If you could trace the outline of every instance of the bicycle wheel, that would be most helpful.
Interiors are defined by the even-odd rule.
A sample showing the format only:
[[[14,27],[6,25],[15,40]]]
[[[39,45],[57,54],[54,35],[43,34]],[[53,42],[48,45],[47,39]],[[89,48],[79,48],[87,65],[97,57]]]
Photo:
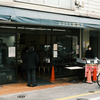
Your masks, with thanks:
[[[97,77],[97,83],[100,87],[100,73]]]

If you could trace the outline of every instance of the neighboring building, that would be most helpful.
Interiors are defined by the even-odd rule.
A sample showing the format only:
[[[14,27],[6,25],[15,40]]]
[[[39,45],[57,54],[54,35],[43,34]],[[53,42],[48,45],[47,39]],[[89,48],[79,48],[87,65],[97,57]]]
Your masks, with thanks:
[[[1,75],[0,81],[1,83],[14,82],[17,80],[17,71],[16,62],[18,67],[19,66],[20,66],[18,61],[20,61],[20,51],[24,48],[26,43],[31,42],[35,47],[39,55],[40,59],[40,64],[42,65],[44,64],[43,60],[45,55],[49,57],[46,60],[48,64],[46,65],[55,65],[55,71],[57,76],[66,76],[66,71],[63,67],[70,62],[72,65],[72,62],[76,60],[76,58],[80,57],[81,58],[85,57],[85,52],[89,43],[93,47],[94,55],[99,58],[100,58],[100,51],[99,53],[100,47],[99,48],[100,38],[100,19],[99,21],[100,16],[99,12],[100,6],[100,1],[98,0],[0,0],[0,53],[0,60],[1,58],[0,64],[1,72],[0,77]],[[71,76],[69,72],[67,72],[67,76]],[[58,66],[63,66],[59,68],[58,67]],[[49,60],[50,57],[50,62]]]

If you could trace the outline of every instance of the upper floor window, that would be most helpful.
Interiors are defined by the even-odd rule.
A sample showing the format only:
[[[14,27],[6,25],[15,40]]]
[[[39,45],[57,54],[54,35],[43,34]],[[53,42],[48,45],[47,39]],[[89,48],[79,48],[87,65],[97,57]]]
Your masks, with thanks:
[[[42,4],[43,5],[56,7],[69,9],[73,9],[74,5],[73,7],[74,3],[74,0],[13,0],[15,1],[24,2],[36,4]]]

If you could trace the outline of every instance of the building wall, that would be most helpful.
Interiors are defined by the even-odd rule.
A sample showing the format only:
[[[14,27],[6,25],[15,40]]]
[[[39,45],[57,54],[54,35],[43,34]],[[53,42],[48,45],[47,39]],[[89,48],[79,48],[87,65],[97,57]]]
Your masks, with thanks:
[[[100,1],[98,0],[79,0],[77,1],[82,1],[84,3],[84,7],[79,7],[75,5],[75,0],[71,0],[73,1],[72,5],[72,9],[69,10],[69,9],[57,7],[45,5],[40,5],[32,3],[29,3],[33,0],[18,0],[21,1],[27,1],[25,2],[17,2],[19,1],[15,2],[14,0],[0,0],[0,5],[7,6],[16,7],[29,9],[36,10],[51,12],[58,13],[66,14],[75,15],[87,16],[91,17],[100,18],[100,8],[99,4],[100,6]],[[40,0],[39,0],[37,1],[42,1]],[[73,5],[74,3],[74,7]],[[68,6],[67,4],[66,6]]]
[[[87,48],[86,44],[87,46],[89,43],[89,29],[84,29],[83,32],[83,44],[84,42],[83,49],[83,57],[85,57],[85,52]]]
[[[88,42],[90,42],[89,38],[90,40],[90,34],[89,36],[91,30],[92,31],[98,31],[98,44],[94,44],[97,45],[98,45],[98,57],[100,60],[100,30],[98,29],[84,29],[83,32],[83,57],[85,57],[85,52],[87,48],[88,44],[91,44]],[[85,47],[84,45],[85,43]]]
[[[99,29],[98,40],[98,57],[100,60],[100,31]]]

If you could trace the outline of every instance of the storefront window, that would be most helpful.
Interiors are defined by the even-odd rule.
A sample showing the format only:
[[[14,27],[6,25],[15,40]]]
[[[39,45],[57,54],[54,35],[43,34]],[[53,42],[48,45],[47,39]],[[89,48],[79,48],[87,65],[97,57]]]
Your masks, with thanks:
[[[74,0],[14,0],[17,1],[22,2],[33,3],[40,4],[48,6],[60,7],[61,8],[71,9],[75,8],[73,6]]]
[[[72,62],[72,59],[76,59],[78,57],[79,53],[78,37],[79,36],[62,35],[64,36],[53,36],[53,59],[57,61],[58,59],[58,63],[59,61],[61,65],[62,64],[69,62],[69,60],[70,58]]]
[[[15,35],[13,34],[0,34],[0,83],[13,82],[15,81],[15,77],[16,67],[15,68],[16,62],[16,48],[14,42],[15,44]]]
[[[59,0],[59,6],[63,8],[69,8],[70,10],[71,6],[71,2],[73,1],[69,0]]]
[[[54,1],[50,0],[45,0],[45,3],[48,5],[58,6],[59,5],[58,1],[59,3],[59,0],[52,0]]]

